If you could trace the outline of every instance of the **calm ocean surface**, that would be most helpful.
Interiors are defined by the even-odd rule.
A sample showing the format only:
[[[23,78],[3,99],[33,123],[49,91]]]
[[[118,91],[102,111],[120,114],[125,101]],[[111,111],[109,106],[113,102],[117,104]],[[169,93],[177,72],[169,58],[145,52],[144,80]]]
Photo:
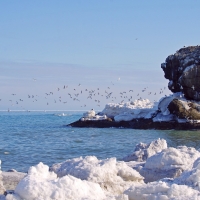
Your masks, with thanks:
[[[42,162],[50,166],[55,163],[63,162],[68,159],[82,156],[93,155],[100,159],[115,157],[119,160],[133,151],[137,143],[142,142],[147,143],[159,138],[167,140],[169,146],[185,145],[195,147],[196,149],[200,148],[200,131],[176,131],[172,130],[168,131],[152,130],[117,129],[113,128],[100,129],[96,128],[78,128],[66,127],[66,125],[81,118],[82,112],[69,112],[65,111],[65,116],[58,116],[64,112],[1,112],[0,113],[0,159],[2,162],[2,170],[5,171],[13,168],[19,171],[26,172],[30,166],[35,165]]]

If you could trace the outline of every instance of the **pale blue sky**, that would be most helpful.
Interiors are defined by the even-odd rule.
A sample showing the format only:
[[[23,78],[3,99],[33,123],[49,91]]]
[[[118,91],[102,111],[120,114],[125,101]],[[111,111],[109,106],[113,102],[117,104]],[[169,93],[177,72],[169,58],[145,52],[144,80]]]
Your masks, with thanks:
[[[32,1],[22,0],[18,1],[8,0],[0,2],[0,109],[39,109],[78,109],[76,110],[95,108],[103,109],[107,102],[122,102],[119,92],[133,90],[135,91],[127,97],[138,98],[137,94],[143,98],[149,98],[153,101],[158,99],[165,94],[151,96],[148,91],[156,92],[167,86],[168,81],[164,79],[164,74],[160,66],[167,56],[174,53],[183,46],[198,45],[200,32],[199,22],[200,16],[200,1],[194,0],[181,0],[171,1],[163,0],[141,1],[127,0],[123,1],[119,0],[90,0],[74,1],[62,0],[57,1],[49,0],[36,0]],[[93,99],[87,99],[88,95],[86,88],[97,91],[99,87],[103,96],[93,96]],[[108,87],[113,91],[112,95],[117,99],[105,98]],[[58,87],[62,89],[64,85],[68,85],[68,91],[63,89],[58,91]],[[142,93],[139,91],[148,86],[149,90]],[[54,96],[46,95],[49,91],[54,91]],[[79,101],[73,100],[79,92]],[[34,95],[33,99],[28,98],[27,95]],[[69,98],[68,92],[74,97]],[[37,100],[33,101],[38,94]],[[169,93],[166,88],[165,93]],[[125,102],[127,98],[123,96]],[[100,100],[100,103],[94,100]]]

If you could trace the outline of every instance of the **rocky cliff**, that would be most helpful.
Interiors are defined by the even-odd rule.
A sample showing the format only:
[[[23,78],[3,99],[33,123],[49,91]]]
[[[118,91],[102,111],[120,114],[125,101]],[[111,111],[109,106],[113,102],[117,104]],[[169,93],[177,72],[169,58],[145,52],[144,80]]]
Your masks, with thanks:
[[[200,99],[200,46],[190,46],[188,47],[182,48],[179,50],[174,54],[167,57],[165,63],[162,63],[161,66],[165,74],[165,78],[170,80],[169,81],[168,87],[173,93],[178,92],[182,92],[187,100],[195,100],[199,101]]]

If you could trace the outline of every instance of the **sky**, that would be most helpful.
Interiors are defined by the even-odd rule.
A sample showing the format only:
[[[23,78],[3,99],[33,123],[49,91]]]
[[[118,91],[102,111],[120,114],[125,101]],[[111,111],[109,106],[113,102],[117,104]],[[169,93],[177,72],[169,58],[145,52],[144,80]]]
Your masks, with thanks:
[[[0,110],[88,110],[92,108],[102,110],[107,103],[117,103],[131,101],[140,98],[147,98],[152,101],[158,101],[161,97],[172,93],[167,89],[168,81],[164,77],[164,73],[160,67],[167,57],[184,46],[199,45],[200,29],[199,25],[200,13],[200,1],[194,0],[153,0],[149,1],[129,0],[61,0],[57,1],[51,0],[36,0],[32,1],[22,0],[18,1],[7,0],[0,2]]]

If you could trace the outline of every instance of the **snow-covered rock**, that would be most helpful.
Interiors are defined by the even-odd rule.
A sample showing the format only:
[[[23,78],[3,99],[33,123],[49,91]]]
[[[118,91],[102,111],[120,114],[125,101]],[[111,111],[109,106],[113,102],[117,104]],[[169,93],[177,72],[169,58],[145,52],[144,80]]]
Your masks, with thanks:
[[[108,117],[116,119],[114,120],[117,121],[129,121],[135,118],[142,118],[146,117],[149,113],[155,110],[154,104],[147,99],[142,99],[140,100],[135,100],[134,102],[130,102],[115,104],[117,103],[111,103],[107,104],[102,112],[103,113],[107,115]]]
[[[92,108],[92,110],[88,111],[84,113],[83,112],[83,117],[86,118],[90,118],[95,117],[95,112]]]

